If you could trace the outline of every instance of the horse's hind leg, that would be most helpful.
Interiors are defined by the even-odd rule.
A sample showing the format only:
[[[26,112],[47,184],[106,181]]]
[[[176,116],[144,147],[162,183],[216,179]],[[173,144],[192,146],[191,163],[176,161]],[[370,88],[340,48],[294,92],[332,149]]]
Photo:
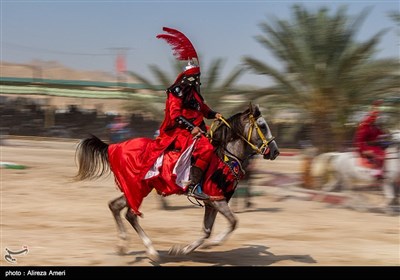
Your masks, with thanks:
[[[395,183],[397,182],[392,182],[388,181],[384,183],[383,188],[383,194],[385,198],[385,203],[383,206],[387,214],[395,214],[399,204],[399,192],[400,186]]]
[[[203,221],[203,235],[202,237],[186,246],[183,247],[179,245],[175,245],[169,250],[169,254],[172,255],[184,255],[188,254],[196,249],[204,243],[206,239],[210,237],[215,220],[216,216],[218,212],[214,207],[207,203],[205,205],[205,211]]]
[[[125,252],[127,237],[126,230],[123,224],[120,213],[122,209],[124,209],[127,205],[127,203],[124,195],[121,196],[109,202],[109,207],[113,215],[116,222],[118,233],[119,241],[117,246],[117,250],[119,254],[125,254]]]
[[[333,173],[328,176],[328,181],[323,185],[321,189],[326,192],[331,192],[340,191],[341,187],[342,181],[338,173],[336,172],[331,172]]]
[[[130,208],[128,208],[128,210],[126,214],[126,218],[138,234],[146,248],[147,248],[146,252],[149,258],[154,261],[157,262],[159,261],[159,255],[157,251],[155,249],[152,244],[152,242],[150,239],[139,224],[138,222],[137,215],[136,215],[132,212]]]
[[[237,225],[237,219],[234,214],[232,210],[229,206],[226,200],[223,200],[219,201],[213,201],[212,203],[215,208],[219,212],[227,219],[229,223],[229,227],[224,231],[217,235],[208,245],[210,246],[214,246],[222,244],[232,232],[236,229]]]

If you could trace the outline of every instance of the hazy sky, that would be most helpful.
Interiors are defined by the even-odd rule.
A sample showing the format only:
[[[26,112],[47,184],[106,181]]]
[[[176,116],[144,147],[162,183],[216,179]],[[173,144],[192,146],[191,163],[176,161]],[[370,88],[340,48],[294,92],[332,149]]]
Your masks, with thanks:
[[[6,62],[27,63],[34,59],[54,60],[74,69],[103,71],[115,73],[114,61],[116,48],[127,48],[127,69],[141,73],[151,80],[153,76],[149,75],[148,64],[155,64],[165,71],[172,71],[171,62],[173,58],[171,49],[165,42],[156,38],[164,26],[178,29],[187,35],[194,45],[201,58],[202,73],[207,70],[211,59],[223,57],[227,60],[222,72],[226,76],[233,68],[241,63],[242,56],[249,55],[270,63],[279,64],[253,37],[262,34],[258,24],[271,18],[291,19],[291,7],[296,3],[301,4],[310,9],[316,10],[323,6],[328,7],[332,13],[336,12],[338,7],[344,5],[348,7],[347,14],[351,16],[358,16],[365,7],[373,7],[359,32],[357,39],[363,41],[370,38],[384,28],[393,28],[383,37],[379,47],[378,57],[399,57],[399,36],[395,28],[395,23],[387,16],[388,12],[400,11],[400,1],[266,1],[134,1],[103,1],[97,0],[87,1],[81,0],[77,1],[1,0],[1,60]],[[240,84],[249,84],[264,85],[268,84],[266,77],[249,73],[240,79]]]

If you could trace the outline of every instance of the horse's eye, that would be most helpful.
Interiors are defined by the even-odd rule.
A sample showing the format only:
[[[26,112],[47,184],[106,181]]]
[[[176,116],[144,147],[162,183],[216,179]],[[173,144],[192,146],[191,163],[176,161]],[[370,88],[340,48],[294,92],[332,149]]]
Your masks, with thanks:
[[[265,123],[262,123],[258,126],[262,129],[266,129],[267,127]]]

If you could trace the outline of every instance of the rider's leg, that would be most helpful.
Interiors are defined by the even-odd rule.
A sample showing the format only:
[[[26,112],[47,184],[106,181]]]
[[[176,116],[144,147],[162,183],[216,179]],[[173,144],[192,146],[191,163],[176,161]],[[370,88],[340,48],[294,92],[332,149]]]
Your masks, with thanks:
[[[199,190],[199,184],[203,175],[203,171],[202,169],[198,167],[193,165],[190,170],[189,178],[190,182],[186,190],[186,194],[200,200],[205,200],[209,199],[209,196]]]
[[[363,152],[363,156],[366,157],[371,164],[372,171],[371,172],[372,176],[374,176],[379,184],[382,181],[383,177],[383,170],[385,154],[385,151],[379,147],[375,146],[371,146],[367,150]]]
[[[374,160],[375,165],[377,170],[378,170],[376,173],[377,180],[379,181],[383,180],[384,176],[384,167],[385,151],[382,149],[378,147],[375,147],[374,154],[375,155]]]
[[[186,191],[187,194],[193,196],[198,199],[205,200],[209,199],[209,196],[200,191],[199,184],[201,180],[203,175],[209,164],[211,157],[213,153],[213,147],[206,137],[202,137],[198,139],[198,140],[192,154],[194,161],[190,170],[189,178],[190,182]]]

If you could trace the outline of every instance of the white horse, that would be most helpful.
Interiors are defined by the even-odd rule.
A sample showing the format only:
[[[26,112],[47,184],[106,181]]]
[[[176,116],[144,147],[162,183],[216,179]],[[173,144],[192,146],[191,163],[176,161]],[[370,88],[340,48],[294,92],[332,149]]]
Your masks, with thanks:
[[[340,190],[353,191],[360,187],[370,186],[376,183],[376,178],[373,173],[373,169],[361,165],[358,153],[354,151],[348,152],[332,152],[320,154],[313,159],[311,166],[311,174],[313,177],[315,187],[319,187],[324,191],[338,191]],[[400,134],[398,131],[392,134],[390,145],[386,150],[384,170],[384,179],[382,183],[382,189],[385,199],[385,206],[390,207],[400,204],[398,200],[400,185]]]

